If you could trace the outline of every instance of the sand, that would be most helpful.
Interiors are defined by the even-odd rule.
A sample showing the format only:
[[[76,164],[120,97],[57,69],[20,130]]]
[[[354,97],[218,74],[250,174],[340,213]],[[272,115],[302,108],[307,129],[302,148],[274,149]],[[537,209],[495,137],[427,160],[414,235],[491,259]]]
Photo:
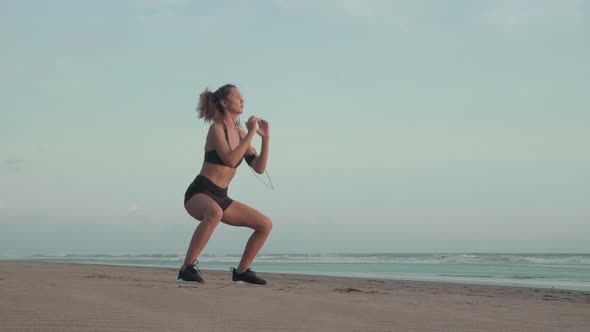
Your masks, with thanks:
[[[0,331],[28,330],[83,331],[166,331],[170,330],[205,331],[501,331],[590,331],[590,292],[512,287],[316,276],[258,273],[269,281],[269,285],[261,286],[232,283],[229,271],[203,271],[206,284],[176,283],[177,269],[54,263],[0,262]]]

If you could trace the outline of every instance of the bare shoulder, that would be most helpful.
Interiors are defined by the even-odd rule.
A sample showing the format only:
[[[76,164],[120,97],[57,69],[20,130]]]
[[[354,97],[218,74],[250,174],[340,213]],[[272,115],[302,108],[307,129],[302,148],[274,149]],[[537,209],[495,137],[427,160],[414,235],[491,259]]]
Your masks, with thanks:
[[[208,131],[208,135],[214,135],[223,130],[222,128],[222,124],[218,122],[213,122],[209,127]]]
[[[220,135],[224,135],[222,133],[223,130],[221,124],[213,122],[209,127],[206,140],[205,146],[205,150],[209,150],[214,149],[218,146],[218,142],[220,139]]]

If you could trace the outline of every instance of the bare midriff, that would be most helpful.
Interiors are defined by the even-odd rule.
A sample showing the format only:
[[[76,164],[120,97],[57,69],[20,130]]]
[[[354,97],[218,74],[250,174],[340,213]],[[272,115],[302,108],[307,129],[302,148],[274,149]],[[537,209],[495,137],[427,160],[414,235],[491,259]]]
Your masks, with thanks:
[[[213,164],[207,162],[203,162],[203,166],[199,174],[206,177],[218,186],[222,188],[227,188],[232,180],[236,173],[236,168]]]

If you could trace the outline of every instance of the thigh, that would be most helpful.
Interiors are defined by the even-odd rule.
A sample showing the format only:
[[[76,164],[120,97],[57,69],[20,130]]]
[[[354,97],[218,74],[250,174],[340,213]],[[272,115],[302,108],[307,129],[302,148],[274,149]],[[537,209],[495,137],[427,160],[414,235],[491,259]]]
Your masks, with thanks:
[[[249,206],[238,201],[234,200],[228,208],[223,212],[223,216],[221,221],[227,224],[234,226],[241,226],[253,228],[264,227],[268,227],[271,223],[270,219],[259,211]]]
[[[202,193],[197,193],[190,198],[185,205],[185,208],[189,214],[197,220],[202,221],[204,218],[211,217],[215,218],[219,220],[223,216],[223,212],[220,206],[213,199],[206,195]]]

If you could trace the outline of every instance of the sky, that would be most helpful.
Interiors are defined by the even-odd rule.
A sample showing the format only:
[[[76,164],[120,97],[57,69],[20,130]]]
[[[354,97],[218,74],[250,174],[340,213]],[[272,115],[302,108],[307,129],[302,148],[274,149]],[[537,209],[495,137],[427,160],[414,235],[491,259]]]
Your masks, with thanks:
[[[197,223],[183,209],[184,191],[201,169],[207,124],[197,118],[195,109],[199,93],[229,83],[237,84],[245,99],[244,121],[252,114],[269,120],[271,131],[268,171],[276,190],[271,190],[243,163],[229,189],[230,197],[260,210],[273,220],[273,230],[261,253],[309,253],[590,252],[590,2],[582,0],[448,0],[391,1],[383,0],[264,0],[242,1],[136,0],[0,1],[0,255],[65,254],[184,254]],[[203,254],[241,253],[251,231],[221,224]]]

